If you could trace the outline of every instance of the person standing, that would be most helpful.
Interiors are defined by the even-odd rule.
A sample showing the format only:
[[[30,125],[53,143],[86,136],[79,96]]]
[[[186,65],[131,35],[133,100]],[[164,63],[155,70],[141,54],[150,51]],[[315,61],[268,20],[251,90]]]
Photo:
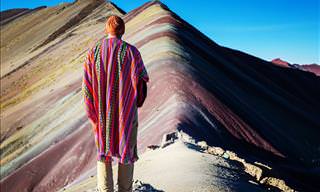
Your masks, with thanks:
[[[112,173],[112,161],[118,162],[118,191],[123,192],[132,191],[132,187],[134,162],[138,160],[137,149],[138,107],[142,107],[147,95],[147,84],[149,77],[145,67],[139,50],[134,46],[121,39],[125,31],[125,23],[118,15],[112,15],[107,18],[105,30],[106,35],[95,43],[93,47],[89,49],[83,67],[84,71],[82,85],[82,91],[84,98],[84,105],[87,116],[92,125],[95,137],[94,139],[97,151],[97,191],[102,192],[112,192],[114,187]]]

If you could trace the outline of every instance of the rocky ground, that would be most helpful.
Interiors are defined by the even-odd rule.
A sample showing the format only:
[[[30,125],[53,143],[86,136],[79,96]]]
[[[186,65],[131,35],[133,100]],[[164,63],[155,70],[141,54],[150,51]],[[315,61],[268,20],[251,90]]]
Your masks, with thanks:
[[[185,133],[181,132],[174,132],[164,135],[161,145],[149,145],[147,151],[141,155],[139,160],[135,163],[134,180],[133,185],[135,191],[155,192],[160,191],[174,192],[177,191],[254,191],[286,191],[290,192],[294,190],[287,185],[284,181],[267,173],[273,168],[258,162],[248,163],[245,158],[240,157],[235,153],[231,151],[225,150],[219,147],[209,146],[203,141],[197,142]],[[83,178],[82,181],[77,181],[75,184],[71,184],[60,191],[72,192],[81,191],[91,192],[95,190],[96,178],[94,173],[87,178]],[[116,171],[113,171],[114,175],[114,179],[116,182],[117,175]],[[113,170],[118,169],[115,164]]]

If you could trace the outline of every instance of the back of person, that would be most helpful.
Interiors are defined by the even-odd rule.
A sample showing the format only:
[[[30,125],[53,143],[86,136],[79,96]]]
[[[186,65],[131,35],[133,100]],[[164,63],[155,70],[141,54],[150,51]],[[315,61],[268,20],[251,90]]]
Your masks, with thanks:
[[[123,22],[120,17],[112,16],[108,18],[106,29],[107,35],[101,39],[89,50],[84,66],[83,88],[85,107],[88,117],[93,127],[97,152],[97,175],[98,189],[101,191],[113,191],[113,187],[111,162],[115,160],[119,163],[118,176],[119,191],[124,187],[123,191],[131,191],[133,168],[133,163],[138,160],[137,149],[137,138],[138,116],[137,108],[141,107],[146,97],[146,84],[149,80],[148,74],[146,70],[140,53],[136,47],[121,39],[122,34],[114,34],[108,30],[113,27],[115,31],[120,30],[116,27]],[[108,28],[108,24],[113,26]]]

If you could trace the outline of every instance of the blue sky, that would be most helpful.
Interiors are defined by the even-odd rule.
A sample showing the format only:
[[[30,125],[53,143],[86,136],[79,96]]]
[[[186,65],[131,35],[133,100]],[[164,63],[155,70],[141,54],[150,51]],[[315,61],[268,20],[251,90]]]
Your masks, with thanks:
[[[220,45],[240,50],[264,59],[269,60],[279,57],[292,63],[306,64],[309,63],[316,63],[320,64],[320,46],[319,32],[320,14],[319,16],[320,6],[318,0],[267,0],[263,1],[259,0],[190,0],[162,0],[168,7]],[[69,0],[52,0],[48,1],[34,0],[23,1],[19,0],[1,0],[1,10],[5,10],[11,8],[19,8],[23,7],[32,8],[43,5],[52,6],[59,4],[61,2],[73,2]],[[147,1],[137,0],[113,0],[114,3],[127,12],[141,5]]]

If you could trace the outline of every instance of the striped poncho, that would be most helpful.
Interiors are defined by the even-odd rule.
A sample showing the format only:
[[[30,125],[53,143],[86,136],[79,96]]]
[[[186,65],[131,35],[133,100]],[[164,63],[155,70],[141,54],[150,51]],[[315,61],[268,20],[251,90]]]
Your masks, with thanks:
[[[82,86],[82,90],[84,98],[84,104],[88,118],[92,120],[97,125],[94,129],[95,138],[95,142],[97,149],[97,160],[114,160],[114,156],[120,163],[126,164],[135,162],[138,158],[137,153],[137,131],[138,121],[137,102],[139,94],[139,90],[137,86],[140,81],[148,82],[149,78],[142,59],[140,53],[137,48],[117,37],[108,38],[104,37],[97,42],[96,45],[89,50],[83,66],[84,72]]]

